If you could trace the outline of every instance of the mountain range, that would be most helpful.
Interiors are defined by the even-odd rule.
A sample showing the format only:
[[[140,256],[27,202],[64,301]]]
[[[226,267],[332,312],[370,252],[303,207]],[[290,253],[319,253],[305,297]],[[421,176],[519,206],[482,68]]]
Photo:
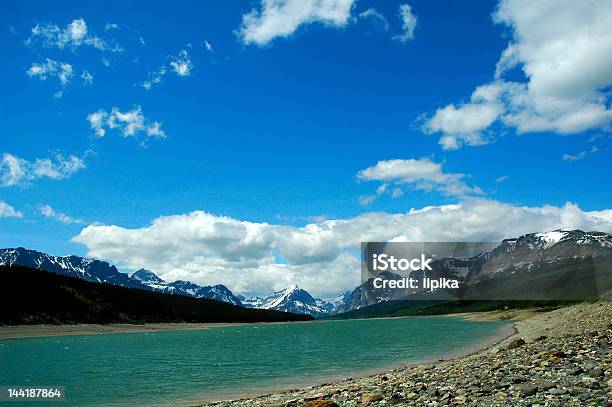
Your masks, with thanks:
[[[549,232],[527,234],[519,237],[504,240],[492,250],[467,258],[442,258],[434,261],[432,277],[451,277],[461,279],[465,284],[466,289],[459,294],[466,298],[477,298],[476,294],[484,291],[500,296],[515,296],[517,292],[532,296],[545,291],[562,295],[569,286],[568,275],[575,276],[578,266],[592,265],[593,259],[612,259],[612,235],[600,232],[585,232],[578,230],[556,230]],[[0,265],[11,265],[29,267],[99,283],[105,283],[150,291],[196,298],[212,299],[247,308],[265,309],[312,315],[316,318],[356,310],[389,300],[403,300],[408,298],[400,291],[381,291],[373,288],[371,278],[351,291],[329,300],[316,299],[305,290],[295,285],[263,297],[246,297],[234,294],[224,285],[201,286],[192,282],[181,280],[168,283],[151,271],[140,269],[129,275],[118,271],[116,267],[103,261],[75,256],[60,257],[24,248],[0,249]],[[581,295],[588,295],[590,291],[607,292],[612,284],[608,262],[598,269],[604,268],[604,274],[598,276],[599,286],[593,288],[589,271],[580,273],[582,279],[577,282]],[[401,277],[388,273],[384,278],[393,279]],[[559,281],[565,281],[564,286],[559,287]],[[413,297],[424,294],[413,292]],[[553,282],[551,287],[544,284]]]
[[[612,295],[612,235],[607,233],[560,229],[554,231],[528,234],[515,238],[506,239],[491,250],[469,257],[447,257],[434,260],[431,264],[433,270],[427,274],[430,279],[453,278],[463,282],[459,290],[439,290],[433,293],[422,290],[394,290],[386,288],[374,288],[373,283],[374,278],[370,278],[352,291],[336,312],[341,313],[368,307],[384,301],[409,300],[565,300],[608,297]],[[400,280],[402,276],[386,271],[378,275],[388,280]],[[411,277],[420,272],[411,272]]]
[[[334,299],[327,301],[315,298],[305,290],[300,288],[296,284],[284,290],[275,292],[264,298],[260,297],[241,298],[243,306],[250,308],[266,309],[277,310],[301,314],[308,314],[316,318],[336,313],[339,306],[344,306],[344,302]]]
[[[337,308],[338,304],[314,298],[305,290],[293,286],[281,291],[273,293],[266,297],[252,297],[248,299],[242,296],[235,295],[224,285],[203,286],[184,280],[178,280],[168,283],[151,271],[144,269],[140,269],[129,275],[118,271],[116,267],[104,261],[76,256],[67,256],[61,257],[19,247],[19,248],[0,249],[0,265],[28,267],[67,276],[80,278],[92,282],[105,283],[150,291],[198,298],[211,299],[249,308],[266,309],[302,314],[308,314],[318,318],[334,312]]]

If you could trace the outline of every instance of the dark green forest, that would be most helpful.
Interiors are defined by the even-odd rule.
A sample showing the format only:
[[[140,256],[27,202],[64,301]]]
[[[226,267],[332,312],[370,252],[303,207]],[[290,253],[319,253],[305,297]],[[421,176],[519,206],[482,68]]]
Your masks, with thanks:
[[[313,317],[270,310],[249,309],[213,300],[158,293],[107,284],[101,284],[29,268],[10,266],[0,266],[0,325],[37,324],[64,324],[87,323],[103,324],[114,323],[153,323],[176,322],[202,323],[209,322],[270,322],[311,320]]]

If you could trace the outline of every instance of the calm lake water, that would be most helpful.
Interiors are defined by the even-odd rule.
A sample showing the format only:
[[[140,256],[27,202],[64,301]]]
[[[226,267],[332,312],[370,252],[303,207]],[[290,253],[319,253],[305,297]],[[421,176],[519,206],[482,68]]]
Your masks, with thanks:
[[[67,401],[47,404],[61,406],[158,405],[183,404],[281,388],[357,375],[392,366],[434,359],[463,351],[498,335],[507,322],[473,322],[454,317],[420,317],[388,319],[335,321],[307,323],[260,324],[214,328],[204,330],[21,339],[0,341],[0,386],[64,386]],[[31,406],[41,403],[22,403]],[[11,401],[10,406],[20,405]]]

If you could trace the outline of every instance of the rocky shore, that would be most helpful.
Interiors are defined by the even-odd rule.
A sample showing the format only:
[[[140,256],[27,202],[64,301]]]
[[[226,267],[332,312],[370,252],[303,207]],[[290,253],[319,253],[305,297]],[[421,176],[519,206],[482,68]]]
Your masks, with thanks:
[[[353,379],[245,399],[218,402],[207,404],[214,406],[288,406],[321,407],[344,406],[449,406],[463,405],[476,406],[612,406],[612,302],[599,302],[592,304],[580,304],[536,315],[515,324],[516,334],[485,350],[460,359],[397,369],[385,373],[358,379]]]

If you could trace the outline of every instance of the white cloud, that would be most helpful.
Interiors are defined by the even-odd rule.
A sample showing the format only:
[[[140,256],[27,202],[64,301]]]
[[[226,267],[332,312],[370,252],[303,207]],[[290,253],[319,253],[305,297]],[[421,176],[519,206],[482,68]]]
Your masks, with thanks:
[[[605,137],[603,134],[593,134],[587,141],[588,143],[592,143],[592,142],[596,141]]]
[[[85,70],[83,70],[81,76],[81,78],[83,82],[86,86],[89,86],[93,84],[93,77],[89,71]]]
[[[402,189],[398,187],[394,187],[391,193],[392,198],[395,198],[393,199],[399,198],[404,195],[404,193]]]
[[[105,25],[104,30],[107,31],[118,29],[118,24],[114,23],[107,22]]]
[[[358,201],[362,206],[366,206],[373,202],[377,199],[377,196],[375,195],[363,195],[365,196],[360,196],[358,199]]]
[[[123,112],[114,106],[107,118],[107,126],[111,129],[119,129],[124,136],[127,137],[135,136],[137,133],[145,131],[145,118],[139,105],[130,110]]]
[[[0,162],[0,186],[6,187],[21,184],[26,184],[31,181],[41,178],[48,178],[57,180],[66,178],[85,168],[85,163],[83,159],[72,155],[65,157],[61,154],[57,154],[52,158],[37,159],[34,161],[28,161],[8,153],[4,153]]]
[[[495,181],[497,183],[501,183],[506,181],[510,178],[508,177],[510,176],[504,175],[496,178]]]
[[[585,158],[589,155],[597,152],[600,150],[595,146],[594,146],[589,150],[582,151],[576,154],[563,154],[562,156],[562,160],[565,161],[573,161],[580,160]]]
[[[182,77],[189,76],[193,68],[193,64],[190,57],[189,53],[185,50],[181,50],[176,57],[171,57],[170,65],[172,69],[177,75]]]
[[[384,15],[374,8],[368,8],[368,9],[358,14],[358,18],[363,19],[370,19],[375,24],[379,26],[385,31],[388,31],[389,27],[389,24],[387,20]]]
[[[403,43],[413,39],[415,30],[417,25],[417,17],[413,13],[410,5],[406,4],[401,4],[399,8],[399,16],[402,21],[402,27],[403,33],[392,38]]]
[[[87,120],[88,120],[92,129],[94,129],[95,133],[97,137],[101,137],[105,136],[106,132],[105,128],[106,124],[106,120],[108,116],[107,112],[103,108],[93,113],[91,113],[87,116]]]
[[[380,161],[375,165],[360,171],[357,175],[358,179],[365,181],[379,181],[384,183],[382,191],[378,188],[377,195],[380,195],[385,192],[388,183],[392,183],[398,185],[410,185],[419,190],[432,191],[437,191],[449,196],[462,197],[470,195],[481,195],[483,192],[480,188],[467,185],[464,180],[465,175],[460,173],[445,173],[442,167],[442,164],[436,163],[427,158],[419,159],[399,159]]]
[[[85,223],[78,219],[73,218],[63,213],[58,212],[49,205],[42,205],[38,208],[40,212],[43,216],[54,219],[66,224],[80,224]]]
[[[82,46],[89,46],[104,51],[121,52],[122,48],[117,44],[111,41],[105,40],[89,33],[87,25],[83,18],[74,19],[74,20],[63,28],[55,24],[37,24],[31,31],[31,35],[26,41],[26,45],[32,45],[40,43],[43,47],[64,49],[66,48],[74,50]]]
[[[23,217],[23,213],[17,210],[5,202],[1,200],[0,201],[0,218],[19,218]]]
[[[491,139],[484,131],[492,125],[505,111],[504,101],[510,98],[517,99],[516,95],[521,93],[522,87],[518,84],[514,84],[501,81],[496,81],[476,88],[472,94],[469,102],[458,105],[451,104],[443,108],[438,109],[433,116],[425,122],[422,128],[427,134],[442,133],[439,143],[446,150],[456,150],[464,145],[477,146],[489,143]]]
[[[144,115],[140,106],[134,105],[131,110],[123,111],[116,107],[112,107],[110,113],[103,109],[90,113],[87,117],[91,127],[97,137],[105,137],[107,130],[116,130],[120,132],[123,137],[138,137],[143,135],[147,138],[165,138],[166,134],[161,128],[161,123],[157,121],[150,122]]]
[[[60,62],[47,58],[45,63],[33,63],[30,68],[26,72],[30,78],[37,78],[40,80],[45,81],[49,77],[57,77],[62,88],[62,89],[56,93],[56,97],[61,97],[63,93],[63,89],[70,81],[73,76],[73,69],[71,64],[63,62]]]
[[[236,32],[238,38],[245,44],[255,44],[263,46],[268,44],[278,37],[290,37],[302,26],[318,22],[330,27],[341,28],[346,26],[350,19],[354,0],[261,0],[260,7],[251,11],[247,14],[243,15],[241,27]]]
[[[203,44],[206,50],[212,53],[214,52],[214,50],[210,42],[206,40],[204,40],[204,44]]]
[[[389,186],[389,184],[388,183],[384,183],[379,186],[376,191],[376,194],[379,195],[379,196],[384,194],[387,190]]]
[[[190,76],[194,65],[188,52],[189,51],[183,49],[175,56],[169,55],[166,59],[170,61],[161,66],[155,71],[153,73],[149,73],[148,78],[144,83],[137,84],[147,90],[149,90],[155,85],[161,83],[166,74],[170,71],[175,73],[178,77],[186,77]],[[208,51],[212,52],[212,48]],[[208,42],[204,43],[210,45]]]
[[[141,86],[147,90],[151,89],[153,85],[158,84],[161,82],[167,71],[165,66],[161,66],[158,70],[154,72],[149,74],[149,79],[141,84]]]
[[[53,77],[57,78],[61,87],[54,95],[57,98],[62,97],[64,89],[65,89],[75,75],[72,64],[57,61],[47,58],[45,62],[39,63],[32,63],[31,67],[26,72],[30,78],[36,78],[42,81],[46,81],[48,77]],[[84,85],[89,86],[93,84],[93,76],[88,70],[82,70],[80,77]]]
[[[165,133],[161,128],[161,123],[160,123],[156,121],[147,127],[147,136],[151,137],[164,138],[166,137]]]
[[[186,279],[203,284],[224,283],[237,292],[265,295],[295,282],[317,296],[330,296],[355,287],[359,282],[359,246],[364,241],[495,241],[532,232],[558,229],[563,227],[612,232],[612,211],[586,212],[570,202],[560,207],[546,205],[539,207],[516,206],[492,200],[469,199],[452,205],[432,206],[411,210],[405,213],[366,213],[351,219],[325,220],[299,227],[249,222],[197,211],[181,215],[159,217],[146,227],[132,229],[114,225],[88,225],[72,240],[87,246],[88,255],[106,259],[125,267],[135,269],[142,267],[153,270],[167,280]],[[287,261],[282,263],[275,261],[277,253]]]
[[[484,87],[497,88],[489,100],[471,100],[457,108],[452,104],[437,111],[424,127],[426,131],[443,133],[440,142],[447,149],[459,148],[463,145],[481,145],[483,131],[497,121],[522,133],[551,131],[561,134],[579,133],[592,129],[608,130],[612,119],[609,88],[612,83],[612,25],[608,23],[612,18],[612,8],[605,2],[578,3],[571,1],[560,1],[546,0],[535,2],[520,0],[502,0],[493,16],[494,21],[509,28],[511,32],[511,41],[502,53],[495,71],[495,81],[477,88],[475,92]],[[525,75],[526,81],[510,81],[503,79],[506,72],[519,67]],[[462,121],[470,122],[463,126]]]

